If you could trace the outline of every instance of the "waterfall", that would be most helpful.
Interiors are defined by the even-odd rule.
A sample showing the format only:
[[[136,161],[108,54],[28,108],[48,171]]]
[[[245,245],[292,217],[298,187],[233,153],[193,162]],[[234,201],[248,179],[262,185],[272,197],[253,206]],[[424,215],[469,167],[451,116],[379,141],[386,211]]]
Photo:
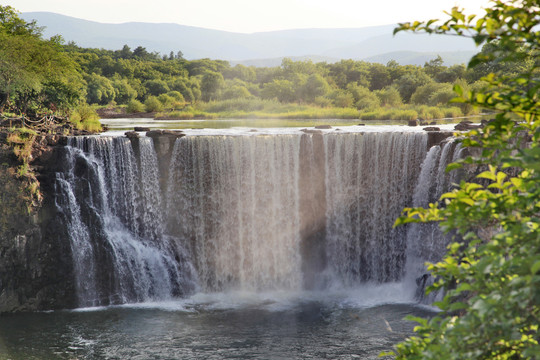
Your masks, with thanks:
[[[299,254],[300,239],[298,210],[299,206],[299,136],[251,136],[241,137],[205,136],[201,137],[187,137],[177,140],[173,153],[168,187],[167,206],[171,228],[177,231],[177,237],[188,241],[192,250],[198,275],[199,285],[205,292],[234,288],[252,290],[285,289],[299,289],[301,285],[301,260]]]
[[[452,234],[444,235],[441,231],[437,223],[414,223],[409,225],[406,237],[408,246],[406,252],[406,274],[409,282],[416,281],[418,287],[416,296],[421,299],[424,295],[424,287],[433,281],[428,278],[425,262],[435,262],[440,261],[446,250],[446,246],[452,241]],[[459,159],[461,146],[452,139],[439,145],[433,146],[429,151],[421,166],[420,176],[414,191],[412,207],[427,207],[431,203],[437,202],[445,191],[449,190],[458,180],[459,173],[455,171],[447,173],[446,169],[449,164]]]
[[[154,147],[154,140],[146,137],[131,139],[120,137],[74,137],[65,150],[62,171],[56,175],[56,208],[72,250],[74,281],[80,306],[90,306],[170,299],[197,291],[208,292],[235,290],[255,291],[321,289],[336,287],[352,288],[365,283],[412,282],[425,272],[423,263],[441,256],[447,241],[434,224],[392,228],[395,220],[406,206],[424,206],[438,198],[457,178],[444,172],[447,164],[460,154],[454,142],[432,147],[427,153],[428,135],[422,132],[308,133],[293,133],[271,134],[186,136],[170,141],[171,147]],[[165,150],[167,162],[161,161]]]
[[[358,133],[355,134],[325,136],[326,167],[327,235],[328,253],[333,281],[339,281],[348,286],[369,281],[374,282],[398,281],[402,276],[406,243],[403,228],[392,228],[394,221],[400,214],[402,209],[410,203],[419,168],[424,157],[428,138],[422,133]]]
[[[57,185],[60,192],[56,199],[68,198],[65,204],[57,203],[60,211],[68,214],[67,229],[72,245],[76,281],[80,306],[85,306],[162,299],[181,294],[180,284],[187,283],[183,278],[190,275],[189,269],[184,270],[171,240],[160,235],[163,227],[157,171],[157,162],[151,139],[141,139],[139,165],[129,140],[125,138],[111,138],[90,137],[86,138],[74,138],[67,150],[68,164],[62,176],[58,176]]]

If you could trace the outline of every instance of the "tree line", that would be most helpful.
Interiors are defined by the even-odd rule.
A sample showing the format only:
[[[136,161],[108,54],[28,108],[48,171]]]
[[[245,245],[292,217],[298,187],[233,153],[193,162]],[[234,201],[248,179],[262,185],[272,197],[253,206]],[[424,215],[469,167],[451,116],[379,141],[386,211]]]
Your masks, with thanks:
[[[440,56],[427,62],[423,66],[403,65],[391,60],[386,65],[345,59],[335,63],[283,60],[280,67],[231,66],[227,61],[206,59],[185,60],[181,51],[163,55],[148,51],[142,46],[132,49],[126,45],[120,50],[111,50],[82,48],[71,42],[65,45],[60,35],[44,40],[41,28],[34,22],[24,22],[11,6],[0,6],[0,111],[27,114],[60,111],[68,112],[82,103],[101,105],[126,106],[128,112],[174,110],[182,110],[187,105],[220,101],[260,99],[271,100],[284,104],[306,104],[323,108],[354,108],[364,112],[384,108],[397,108],[409,105],[444,106],[454,97],[453,87],[455,83],[467,90],[479,91],[486,84],[480,79],[491,72],[510,74],[531,66],[531,59],[517,63],[500,63],[495,61],[472,68],[461,65],[445,66]],[[458,115],[470,113],[473,109],[469,104],[458,104]],[[482,54],[497,52],[496,43],[489,43],[482,50]],[[246,102],[238,102],[239,106],[245,106]]]

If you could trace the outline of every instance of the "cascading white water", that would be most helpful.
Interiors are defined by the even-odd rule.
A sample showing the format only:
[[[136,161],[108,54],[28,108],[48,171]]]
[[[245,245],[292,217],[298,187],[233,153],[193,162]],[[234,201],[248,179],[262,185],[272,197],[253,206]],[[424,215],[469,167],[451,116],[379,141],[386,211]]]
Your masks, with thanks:
[[[145,137],[135,139],[103,137],[73,138],[66,155],[69,161],[57,180],[58,208],[64,212],[71,244],[80,306],[144,301],[184,295],[196,289],[205,292],[232,290],[298,290],[333,286],[354,287],[367,282],[375,283],[412,281],[424,272],[422,263],[442,251],[436,230],[413,226],[396,228],[391,227],[405,206],[425,206],[452,181],[443,171],[449,161],[457,156],[453,145],[435,146],[426,154],[428,135],[422,132],[343,133],[334,132],[323,134],[288,134],[228,136],[188,136],[177,139],[164,168],[164,159],[158,159],[153,140]]]
[[[79,304],[88,305],[97,305],[96,299],[98,298],[96,280],[96,273],[94,257],[94,252],[88,228],[82,220],[81,210],[73,191],[74,177],[74,170],[76,157],[83,156],[81,150],[69,147],[67,150],[69,155],[66,158],[67,171],[63,173],[57,173],[55,185],[57,195],[55,198],[57,208],[66,211],[62,211],[62,215],[64,216],[73,257],[75,284],[77,299]]]
[[[460,158],[460,146],[452,138],[440,145],[433,146],[429,151],[421,167],[421,171],[418,182],[414,191],[413,202],[413,207],[428,207],[430,203],[437,202],[445,191],[449,190],[458,179],[458,172],[454,171],[449,173],[445,171],[449,164]],[[451,240],[451,235],[444,235],[439,227],[438,223],[424,223],[418,224],[414,223],[409,225],[407,233],[406,269],[407,281],[412,283],[415,279],[419,287],[418,297],[422,297],[427,278],[426,262],[436,262],[440,260],[445,252],[448,244]]]
[[[168,298],[179,293],[177,288],[185,274],[180,270],[181,264],[175,259],[176,255],[165,237],[160,236],[163,228],[157,170],[157,159],[150,139],[141,139],[140,147],[141,153],[139,166],[129,140],[125,138],[110,138],[91,137],[73,139],[69,157],[76,159],[65,171],[67,180],[59,178],[57,183],[62,190],[62,195],[71,200],[61,208],[70,213],[67,225],[71,240],[77,281],[79,292],[79,306],[88,306],[106,303],[120,303]],[[90,265],[81,266],[81,259]],[[78,150],[73,147],[84,149],[85,153]],[[87,246],[80,246],[81,241]]]
[[[392,226],[402,209],[409,204],[418,174],[418,170],[425,155],[427,143],[427,135],[419,133],[354,133],[325,135],[326,170],[327,232],[327,242],[330,271],[334,281],[340,282],[347,286],[351,286],[368,281],[376,282],[397,281],[402,277],[405,245],[403,228],[392,229]]]
[[[299,226],[299,135],[285,136],[255,136],[229,137],[219,136],[187,137],[177,140],[172,157],[167,197],[171,228],[176,229],[178,237],[189,241],[198,271],[199,286],[206,291],[212,291],[235,288],[244,290],[301,289],[301,268]]]

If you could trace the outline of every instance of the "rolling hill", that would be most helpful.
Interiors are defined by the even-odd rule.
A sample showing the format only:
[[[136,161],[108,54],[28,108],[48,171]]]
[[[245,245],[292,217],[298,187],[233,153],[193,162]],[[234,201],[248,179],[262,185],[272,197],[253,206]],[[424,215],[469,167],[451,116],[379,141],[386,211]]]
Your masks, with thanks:
[[[241,63],[259,66],[278,66],[283,57],[332,62],[342,59],[366,60],[385,63],[391,58],[403,64],[419,61],[427,57],[431,59],[440,54],[449,66],[457,62],[465,62],[475,50],[470,41],[460,38],[399,33],[394,37],[392,31],[395,25],[388,25],[347,29],[301,29],[244,34],[166,23],[138,23],[134,22],[118,24],[100,23],[47,12],[22,12],[22,18],[28,21],[34,19],[45,28],[44,35],[48,37],[59,34],[67,41],[73,41],[80,46],[115,50],[120,49],[126,44],[132,48],[143,46],[149,51],[165,54],[181,51],[187,59],[209,58],[227,60],[233,63]],[[459,52],[461,56],[454,55]]]

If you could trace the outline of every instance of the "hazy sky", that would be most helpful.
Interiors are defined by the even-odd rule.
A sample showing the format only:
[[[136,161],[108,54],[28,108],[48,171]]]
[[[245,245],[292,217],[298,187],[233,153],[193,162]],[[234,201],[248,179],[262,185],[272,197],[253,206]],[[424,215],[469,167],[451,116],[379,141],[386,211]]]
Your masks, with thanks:
[[[248,33],[252,32],[302,28],[322,28],[335,27],[346,28],[390,24],[401,22],[444,17],[443,11],[458,5],[466,8],[468,12],[477,14],[488,4],[488,0],[14,0],[8,1],[2,0],[2,5],[9,5],[22,12],[39,11],[48,11],[99,22],[118,23],[133,21],[174,23],[223,30]]]

